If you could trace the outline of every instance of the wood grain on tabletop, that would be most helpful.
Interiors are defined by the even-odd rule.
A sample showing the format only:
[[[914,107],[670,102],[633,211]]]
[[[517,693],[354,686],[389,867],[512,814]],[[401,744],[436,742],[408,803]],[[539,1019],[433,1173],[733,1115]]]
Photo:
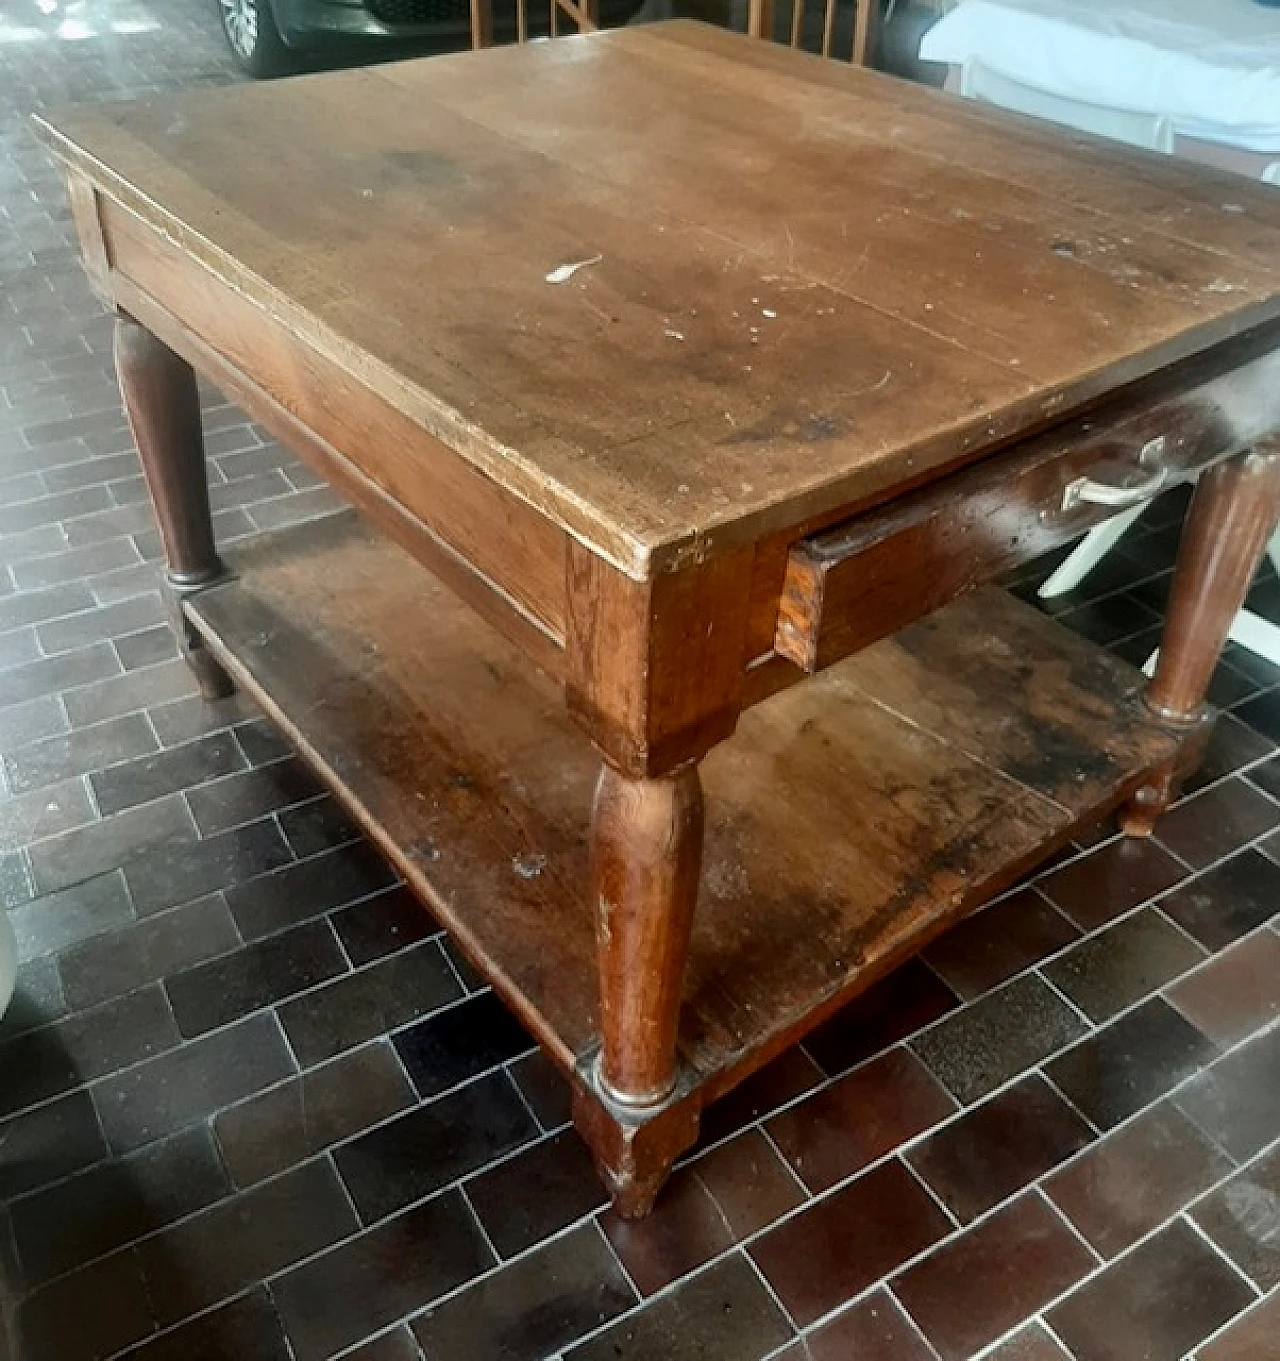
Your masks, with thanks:
[[[1137,773],[1171,757],[1176,742],[1146,718],[1137,697],[1141,676],[999,592],[983,591],[743,715],[734,740],[716,747],[699,766],[706,795],[705,847],[680,1020],[681,1052],[713,1085],[798,1034],[828,1009],[998,889],[1069,833],[1085,803],[1090,813],[1121,798]],[[599,990],[588,871],[590,798],[600,770],[598,756],[566,713],[558,686],[437,582],[350,515],[339,515],[243,546],[231,554],[239,579],[199,594],[186,607],[234,676],[285,728],[559,1063],[568,1069],[599,1031]],[[949,715],[948,704],[967,715],[963,731]],[[935,693],[927,677],[939,671],[947,688]]]
[[[696,24],[676,24],[49,115],[56,148],[93,181],[481,469],[634,576],[891,493],[1280,312],[1280,206],[1270,188],[978,109],[933,91]],[[545,282],[558,265],[599,257],[563,284]]]

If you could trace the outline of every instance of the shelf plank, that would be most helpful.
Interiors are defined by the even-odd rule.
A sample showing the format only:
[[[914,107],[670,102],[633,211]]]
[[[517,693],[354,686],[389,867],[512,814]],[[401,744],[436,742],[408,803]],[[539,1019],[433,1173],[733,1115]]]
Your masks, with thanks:
[[[1137,697],[1141,676],[1001,592],[982,591],[755,708],[702,764],[707,810],[706,848],[682,1014],[681,1052],[709,1099],[1068,838],[1075,825],[1117,803],[1148,770],[1175,754],[1176,738],[1147,718]],[[569,1070],[595,1043],[598,1006],[587,862],[590,805],[599,757],[565,714],[561,690],[395,547],[344,513],[253,542],[234,555],[237,578],[189,599],[185,608],[219,658],[280,724],[558,1063]]]

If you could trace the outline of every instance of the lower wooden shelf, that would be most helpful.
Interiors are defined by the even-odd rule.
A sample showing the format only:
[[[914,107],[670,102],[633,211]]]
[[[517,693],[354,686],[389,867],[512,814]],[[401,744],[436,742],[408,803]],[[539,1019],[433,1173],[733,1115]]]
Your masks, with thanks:
[[[1144,711],[1140,674],[999,591],[983,590],[744,713],[736,735],[704,760],[707,841],[680,1028],[687,1100],[700,1108],[959,917],[981,903],[1134,790],[1145,774],[1176,755],[1178,738]],[[587,860],[589,817],[599,758],[566,714],[559,688],[395,547],[343,514],[255,542],[233,558],[237,577],[189,598],[184,608],[219,660],[282,727],[561,1067],[582,1086],[581,1064],[596,1042],[598,1000]]]

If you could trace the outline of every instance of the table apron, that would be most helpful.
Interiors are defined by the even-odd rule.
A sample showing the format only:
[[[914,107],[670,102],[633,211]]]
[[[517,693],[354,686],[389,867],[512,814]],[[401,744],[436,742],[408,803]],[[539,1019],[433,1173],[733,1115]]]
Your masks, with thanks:
[[[99,195],[99,214],[110,268],[109,283],[113,303],[137,319],[218,386],[347,497],[366,515],[553,675],[562,671],[567,533],[542,513],[502,488],[345,369],[113,200]]]
[[[1071,540],[1116,513],[1115,507],[1084,503],[1064,508],[1064,490],[1079,478],[1139,484],[1158,466],[1163,472],[1162,488],[1186,481],[1280,427],[1280,327],[1270,327],[1124,391],[1096,409],[919,489],[845,520],[827,514],[816,530],[776,534],[755,545],[753,567],[743,580],[748,618],[736,704],[745,708],[931,613],[963,593]],[[566,680],[571,536],[549,516],[501,487],[345,367],[100,190],[95,193],[100,250],[85,210],[76,217],[98,290],[147,327],[219,386],[546,671]]]

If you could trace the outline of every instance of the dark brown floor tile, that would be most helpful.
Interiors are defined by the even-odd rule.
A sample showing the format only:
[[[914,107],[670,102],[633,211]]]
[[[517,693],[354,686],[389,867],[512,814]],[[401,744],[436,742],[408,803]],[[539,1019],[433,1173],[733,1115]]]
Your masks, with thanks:
[[[1273,755],[1271,758],[1253,766],[1247,772],[1246,779],[1274,797],[1280,798],[1280,757]],[[1253,731],[1245,728],[1245,732]]]
[[[73,582],[43,590],[17,594],[0,601],[0,630],[7,630],[55,619],[94,608],[94,600],[92,594],[83,582]]]
[[[1085,1147],[1094,1138],[1091,1128],[1037,1075],[1031,1075],[919,1143],[906,1158],[961,1223],[970,1222]]]
[[[769,1231],[751,1247],[751,1254],[793,1319],[803,1328],[856,1295],[947,1234],[953,1226],[941,1210],[905,1168],[897,1161],[884,1164]]]
[[[121,867],[154,852],[172,857],[177,849],[186,847],[194,832],[182,795],[175,794],[157,802],[106,818],[33,845],[28,850],[34,884],[39,892],[48,894],[78,888],[96,877],[119,876]],[[116,923],[105,922],[100,930]],[[185,897],[200,896],[195,892]]]
[[[1187,875],[1187,869],[1153,840],[1121,837],[1055,871],[1037,882],[1037,887],[1062,911],[1082,929],[1091,930],[1172,887]]]
[[[478,1079],[427,1105],[414,1109],[338,1148],[333,1157],[364,1223],[372,1223],[484,1166],[489,1160],[511,1151],[538,1134],[532,1118],[504,1071]]]
[[[176,638],[168,624],[162,624],[127,636],[114,639],[113,644],[122,665],[126,671],[132,671],[174,658],[179,655]]]
[[[1179,888],[1161,901],[1161,910],[1209,950],[1220,950],[1269,920],[1280,902],[1280,864],[1251,848],[1236,855]]]
[[[84,780],[77,777],[48,787],[0,800],[0,851],[13,853],[29,842],[44,840],[83,826],[95,824],[97,817]]]
[[[425,1015],[461,997],[461,988],[436,941],[430,941],[341,977],[281,1006],[279,1015],[298,1060],[308,1067]]]
[[[1189,1204],[1198,1195],[1230,1171],[1231,1161],[1194,1125],[1167,1102],[1159,1104],[1097,1143],[1095,1147],[1050,1178],[1044,1187],[1049,1196],[1102,1257],[1112,1258]]]
[[[194,675],[184,661],[177,659],[135,671],[127,672],[66,692],[62,698],[72,727],[82,727],[102,722],[110,718],[190,696],[196,691]],[[155,584],[156,570],[149,566],[144,569],[145,586]],[[144,582],[135,573],[130,583],[130,594],[134,593]]]
[[[728,1137],[820,1084],[824,1078],[823,1072],[805,1050],[797,1046],[786,1050],[705,1110],[702,1114],[700,1144],[706,1145]]]
[[[0,905],[8,910],[28,902],[35,894],[22,852],[11,852],[6,854],[0,854]]]
[[[1176,1105],[1239,1162],[1249,1159],[1280,1136],[1280,1082],[1275,1081],[1280,1069],[1280,1026],[1268,1031],[1229,1053],[1188,1084],[1176,1097]]]
[[[140,1243],[137,1251],[152,1304],[161,1323],[170,1324],[234,1294],[353,1233],[359,1226],[340,1182],[327,1160],[317,1159],[210,1208]]]
[[[1257,843],[1256,849],[1260,850],[1269,858],[1280,863],[1280,830],[1270,834]]]
[[[1280,1286],[1280,1145],[1255,1160],[1200,1202],[1192,1212],[1192,1217],[1200,1227],[1264,1293]]]
[[[714,1199],[690,1166],[677,1171],[661,1190],[651,1214],[640,1220],[623,1220],[611,1208],[603,1213],[600,1224],[632,1280],[643,1295],[648,1297],[733,1246],[733,1236]]]
[[[127,889],[119,872],[110,872],[35,898],[10,913],[20,959],[24,960],[68,949],[109,929],[133,921],[133,914]]]
[[[587,1147],[574,1130],[565,1130],[533,1145],[480,1174],[467,1184],[467,1195],[494,1248],[504,1257],[511,1257],[604,1205],[608,1201]]]
[[[158,593],[149,593],[109,606],[78,613],[70,617],[45,623],[37,629],[42,651],[47,654],[58,654],[106,640],[115,640],[161,623],[164,618],[164,608]]]
[[[1237,942],[1204,966],[1167,989],[1166,997],[1178,1010],[1219,1046],[1229,1047],[1280,1018],[1280,937],[1268,930],[1259,930]]]
[[[230,1023],[251,1012],[285,999],[349,971],[347,961],[328,922],[322,921],[307,923],[167,977],[164,985],[183,1036],[190,1039]]]
[[[508,1071],[532,1111],[544,1130],[551,1131],[559,1129],[568,1124],[571,1118],[571,1097],[569,1085],[560,1071],[542,1050],[538,1049],[516,1060],[508,1066]]]
[[[106,766],[156,750],[156,738],[144,714],[131,714],[97,725],[43,740],[21,748],[4,757],[4,769],[11,791],[20,793],[47,786],[60,780],[101,769]]]
[[[914,958],[867,990],[812,1032],[805,1040],[805,1048],[828,1075],[835,1076],[909,1036],[955,1008],[959,1001],[953,991],[919,960]]]
[[[255,939],[308,920],[390,886],[396,881],[393,873],[378,853],[368,844],[358,843],[289,865],[252,882],[242,883],[227,893],[228,904],[246,940]]]
[[[1199,767],[1184,783],[1185,792],[1192,793],[1204,786],[1255,762],[1274,750],[1274,744],[1243,723],[1233,714],[1225,712],[1219,715],[1205,755]],[[1262,767],[1256,767],[1248,773],[1248,778],[1266,789],[1266,784],[1256,778],[1255,772]],[[1280,785],[1280,767],[1272,766],[1272,774]]]
[[[48,694],[80,686],[116,675],[121,671],[119,663],[109,643],[100,643],[83,649],[9,668],[0,672],[0,705],[13,705]]]
[[[1043,967],[1044,975],[1094,1021],[1100,1023],[1204,961],[1206,952],[1154,908],[1146,907],[1084,940]]]
[[[564,1361],[693,1361],[759,1361],[792,1337],[792,1329],[749,1264],[735,1253],[565,1353]]]
[[[1197,1361],[1270,1361],[1280,1334],[1280,1291],[1275,1291],[1233,1322],[1197,1354]]]
[[[1081,932],[1034,889],[1027,887],[978,913],[950,930],[923,953],[925,961],[964,1001],[973,999],[1077,939]]]
[[[56,957],[44,956],[19,965],[16,972],[13,996],[0,1021],[0,1040],[8,1040],[35,1028],[47,1025],[66,1016],[69,1009],[58,973]]]
[[[1213,674],[1206,696],[1207,702],[1217,708],[1226,709],[1257,695],[1259,688],[1255,681],[1224,662],[1220,662]]]
[[[1280,693],[1273,689],[1265,692],[1239,705],[1234,712],[1244,722],[1274,742],[1280,742]]]
[[[953,1114],[957,1105],[916,1056],[905,1048],[894,1048],[769,1120],[766,1125],[770,1137],[810,1190],[819,1192],[850,1176],[903,1143]]]
[[[400,1032],[395,1038],[396,1048],[420,1095],[426,1100],[475,1075],[532,1049],[534,1042],[513,1015],[493,993],[488,992],[464,1000],[438,1012]]]
[[[1150,627],[1159,621],[1159,615],[1128,593],[1120,593],[1082,605],[1059,616],[1060,622],[1096,644],[1106,646]]]
[[[273,1283],[272,1291],[298,1361],[322,1361],[427,1305],[490,1267],[495,1262],[462,1195],[450,1190],[298,1266]]]
[[[90,776],[99,808],[105,816],[241,769],[246,762],[230,733],[217,733],[181,746],[126,761]]]
[[[287,737],[266,718],[255,718],[235,726],[235,736],[251,766],[258,767],[289,757],[294,750]]]
[[[146,915],[222,889],[232,890],[236,885],[263,875],[293,859],[274,821],[269,819],[202,840],[183,839],[179,844],[156,846],[125,861],[124,871],[138,914]]]
[[[481,992],[487,988],[488,984],[484,976],[469,960],[460,948],[457,942],[446,934],[441,939],[441,944],[451,965],[468,992]]]
[[[360,840],[361,834],[358,827],[332,797],[324,797],[283,810],[277,816],[281,827],[296,856],[300,859],[314,856],[343,844]]]
[[[970,1229],[911,1268],[895,1282],[895,1292],[944,1361],[962,1361],[1011,1330],[1069,1288],[1097,1265],[1092,1255],[1041,1197],[1031,1192]]]
[[[64,707],[59,696],[55,694],[42,694],[36,698],[18,705],[0,708],[0,747],[6,750],[13,750],[68,732],[69,724]]]
[[[294,1065],[274,1017],[265,1012],[175,1049],[98,1084],[93,1095],[108,1141],[116,1152],[128,1151],[206,1118],[221,1107],[233,1103],[294,1073]]]
[[[282,1361],[292,1361],[283,1328],[267,1290],[260,1286],[246,1295],[186,1323],[124,1354],[120,1361]]]
[[[1047,1314],[1049,1324],[1079,1361],[1131,1361],[1140,1355],[1146,1361],[1176,1361],[1253,1300],[1253,1293],[1223,1259],[1182,1221],[1177,1220],[1116,1262]]]
[[[297,757],[292,757],[258,769],[246,769],[191,790],[186,795],[197,826],[203,835],[213,834],[316,797],[322,792],[322,787]]]
[[[222,700],[207,701],[197,694],[150,705],[148,709],[148,716],[163,746],[175,746],[199,736],[231,727],[248,712],[248,700],[238,692]]]
[[[231,1189],[207,1128],[201,1127],[179,1134],[130,1157],[100,1164],[43,1191],[16,1201],[11,1208],[11,1221],[25,1281],[30,1286],[67,1272],[220,1199]]]
[[[128,992],[234,948],[240,939],[221,895],[216,894],[95,937],[64,952],[58,962],[69,1006],[79,1010]]]
[[[895,1300],[883,1290],[877,1290],[868,1297],[807,1335],[802,1348],[796,1355],[804,1361],[935,1361],[935,1354]]]
[[[136,551],[127,540],[112,540],[78,549],[72,549],[12,565],[11,570],[16,586],[20,591],[39,589],[67,582],[74,582],[119,568],[132,566],[140,560]],[[45,497],[45,515],[60,519],[70,509],[72,513],[101,509],[104,504],[100,488],[93,487],[59,496]],[[24,518],[36,513],[24,505]],[[27,525],[36,524],[35,518],[27,518]]]
[[[993,1349],[984,1361],[1074,1361],[1039,1322],[1030,1324],[1005,1342]]]
[[[1126,1013],[1047,1065],[1044,1071],[1074,1105],[1101,1129],[1108,1129],[1153,1102],[1210,1062],[1217,1053],[1213,1044],[1158,996]]]
[[[156,1328],[137,1256],[131,1251],[112,1255],[46,1285],[26,1298],[17,1309],[18,1354],[24,1361],[99,1361],[148,1336]]]
[[[413,1329],[426,1356],[444,1361],[542,1361],[629,1309],[637,1298],[594,1224],[585,1224],[473,1284],[413,1322]]]
[[[24,1192],[34,1190],[98,1162],[108,1153],[88,1091],[81,1090],[43,1105],[0,1124],[0,1147],[5,1151],[0,1166],[0,1196],[7,1199]]]
[[[697,1160],[690,1169],[709,1191],[735,1240],[740,1241],[762,1229],[806,1200],[805,1192],[764,1135],[759,1130],[748,1130]]]
[[[0,1116],[5,1116],[173,1047],[180,1040],[161,989],[154,986],[38,1029],[0,1045]]]
[[[37,641],[37,632],[30,628],[23,628],[15,631],[0,633],[0,673],[18,665],[24,665],[41,658],[45,655]],[[4,548],[8,549],[10,545],[9,541],[4,541]],[[39,536],[43,538],[43,532],[38,531]]]
[[[353,1351],[344,1354],[343,1361],[423,1361],[422,1353],[412,1333],[406,1324],[378,1337]]]
[[[1233,777],[1179,803],[1160,818],[1155,834],[1163,846],[1194,867],[1204,867],[1274,829],[1280,820],[1280,806],[1242,777]]]
[[[380,1040],[269,1089],[216,1115],[214,1125],[226,1164],[237,1185],[244,1188],[276,1173],[413,1105],[416,1097],[389,1043]]]
[[[978,1100],[1013,1077],[1036,1064],[1085,1033],[1084,1021],[1050,988],[1035,975],[1023,975],[945,1019],[912,1041],[912,1046],[944,1084],[965,1105]]]
[[[407,886],[400,885],[374,895],[333,913],[331,920],[351,961],[357,967],[396,952],[437,932],[438,927],[426,909]]]

